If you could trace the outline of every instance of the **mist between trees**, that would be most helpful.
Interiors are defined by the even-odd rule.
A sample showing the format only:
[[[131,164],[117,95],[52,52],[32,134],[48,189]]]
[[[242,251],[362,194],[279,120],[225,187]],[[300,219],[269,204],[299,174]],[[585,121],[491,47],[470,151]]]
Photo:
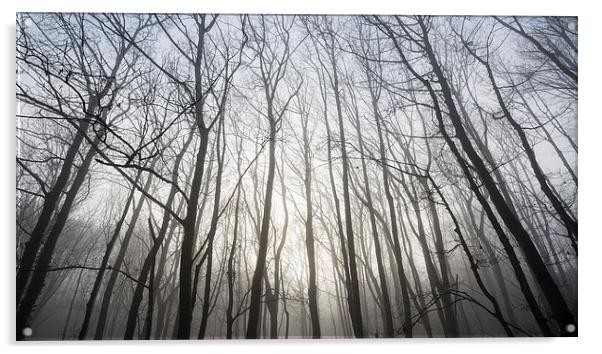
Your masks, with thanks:
[[[577,18],[552,17],[304,16],[251,15],[53,14],[17,14],[17,161],[16,339],[155,339],[517,336],[577,336],[577,81]]]

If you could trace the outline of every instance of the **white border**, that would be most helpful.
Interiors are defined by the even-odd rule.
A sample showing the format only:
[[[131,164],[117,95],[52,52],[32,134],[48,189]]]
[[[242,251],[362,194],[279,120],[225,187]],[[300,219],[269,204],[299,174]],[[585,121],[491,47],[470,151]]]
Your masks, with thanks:
[[[323,352],[328,351],[354,353],[450,353],[510,354],[527,352],[543,354],[589,352],[599,352],[600,320],[601,275],[599,271],[602,246],[600,228],[596,221],[600,220],[602,197],[600,191],[602,172],[601,166],[602,114],[600,107],[602,88],[601,66],[602,62],[600,22],[602,18],[592,2],[504,0],[496,1],[443,0],[429,1],[381,0],[303,0],[297,1],[275,0],[140,0],[55,1],[32,0],[3,0],[1,6],[2,48],[0,57],[3,81],[0,85],[0,105],[4,114],[0,118],[0,158],[2,191],[0,201],[1,248],[0,303],[2,309],[0,323],[0,343],[3,353],[77,353],[104,354],[108,351],[139,351],[148,354],[169,351],[203,353],[225,352],[250,354]],[[86,12],[188,12],[265,13],[403,14],[540,15],[579,15],[579,63],[580,67],[579,128],[579,175],[581,182],[579,192],[581,231],[582,240],[579,258],[579,317],[580,337],[576,339],[482,339],[389,340],[253,341],[129,342],[47,342],[28,344],[14,342],[14,307],[15,191],[14,187],[15,165],[15,63],[14,31],[15,15],[17,11]]]
[[[124,12],[192,12],[248,13],[339,14],[423,14],[444,15],[461,14],[484,15],[575,15],[582,6],[564,1],[551,0],[545,1],[506,0],[500,1],[464,1],[432,0],[424,1],[368,0],[364,1],[350,0],[311,0],[293,1],[271,0],[220,0],[216,1],[198,0],[182,0],[170,1],[160,0],[126,1],[115,0],[89,1],[62,0],[56,1],[33,1],[29,0],[15,4],[17,9],[21,11],[86,11],[101,12],[105,11]]]

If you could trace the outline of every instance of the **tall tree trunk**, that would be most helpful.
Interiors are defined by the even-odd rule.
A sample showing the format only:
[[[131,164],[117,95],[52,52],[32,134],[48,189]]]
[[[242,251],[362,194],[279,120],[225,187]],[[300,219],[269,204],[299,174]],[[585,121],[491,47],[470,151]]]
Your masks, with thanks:
[[[88,85],[88,92],[90,95],[85,105],[84,117],[77,124],[73,122],[71,123],[76,129],[75,135],[68,148],[62,164],[60,173],[49,192],[45,196],[43,206],[35,226],[30,235],[30,239],[25,243],[25,247],[19,263],[19,268],[16,279],[16,303],[18,307],[28,282],[31,275],[30,271],[19,271],[22,269],[32,269],[45,235],[45,232],[50,222],[55,209],[69,180],[74,163],[78,152],[90,125],[97,117],[97,111],[104,120],[110,108],[100,106],[101,100],[107,96],[115,81],[116,75],[126,54],[132,46],[122,46],[115,57],[113,66],[106,81],[94,95]],[[87,67],[81,71],[87,72]],[[20,332],[19,327],[16,332]]]
[[[143,337],[146,340],[150,340],[151,336],[153,322],[154,304],[155,306],[154,291],[155,287],[154,283],[155,275],[155,258],[153,258],[151,267],[150,274],[148,289],[148,297],[147,312],[144,324]]]
[[[478,240],[482,244],[486,251],[490,261],[494,275],[496,281],[500,291],[500,294],[504,303],[510,322],[516,324],[517,321],[513,306],[509,295],[509,291],[506,285],[506,280],[502,272],[499,262],[495,258],[495,252],[492,247],[484,232],[484,221],[485,211],[481,212],[479,225],[476,221],[470,201],[466,200],[465,205],[469,218],[469,224],[472,226]]]
[[[420,40],[430,64],[441,88],[444,101],[448,109],[450,119],[455,129],[455,133],[470,160],[488,192],[492,201],[500,216],[519,244],[538,283],[541,287],[544,295],[548,301],[563,335],[575,335],[575,333],[566,333],[565,326],[575,323],[574,318],[552,277],[547,269],[529,235],[515,215],[508,206],[487,169],[483,161],[474,149],[461,122],[461,119],[455,106],[447,80],[443,73],[428,39],[428,31],[423,20],[420,16],[417,21],[422,33]],[[441,109],[438,104],[438,97],[428,80],[419,75],[407,60],[388,25],[380,21],[388,35],[394,42],[399,55],[406,66],[416,78],[420,80],[427,89],[435,107],[435,111],[440,129],[446,141],[462,168],[466,177],[471,183],[471,187],[485,208],[490,207],[478,190],[478,186],[475,184],[462,156],[449,136],[445,131]],[[535,316],[543,330],[548,325],[541,317]],[[492,223],[496,223],[495,215],[488,211],[488,215]],[[503,242],[507,241],[502,235],[504,231],[499,228],[498,234]],[[537,311],[536,301],[530,301],[532,310]],[[506,252],[512,252],[508,248]]]
[[[534,151],[524,130],[514,118],[510,112],[503,97],[490,64],[488,61],[480,57],[466,45],[471,55],[485,67],[492,88],[495,94],[498,103],[504,116],[519,137],[522,146],[528,158],[531,167],[541,189],[564,224],[570,236],[574,241],[575,248],[578,235],[578,222],[572,218],[565,209],[561,201],[557,197],[548,183],[545,175],[540,166]],[[564,319],[569,319],[569,316]]]
[[[274,120],[273,114],[270,107],[268,115],[270,119],[269,152],[269,156],[268,173],[265,190],[264,205],[261,226],[261,231],[259,237],[259,247],[255,269],[252,281],[251,296],[247,327],[246,338],[250,339],[254,339],[258,338],[258,329],[262,292],[262,281],[265,270],[265,265],[269,240],[269,230],[271,213],[273,189],[275,170],[275,162],[276,123]]]
[[[134,330],[136,326],[136,322],[146,283],[151,271],[154,273],[156,258],[157,254],[165,239],[171,219],[171,214],[165,209],[160,228],[157,237],[152,239],[153,243],[144,261],[132,299],[132,304],[129,311],[125,329],[124,339],[133,339]],[[179,168],[183,157],[192,140],[193,135],[192,131],[187,138],[182,149],[175,159],[172,175],[172,180],[177,182],[179,173]],[[176,186],[172,185],[170,189],[170,193],[165,204],[167,208],[171,208],[177,192]],[[161,259],[159,265],[163,268],[165,260]],[[149,296],[154,290],[149,287]],[[150,282],[154,284],[154,279]],[[152,232],[152,228],[149,230]]]
[[[109,311],[114,287],[119,273],[115,271],[112,271],[106,286],[102,300],[94,336],[95,341],[103,338],[104,332]],[[141,195],[137,205],[133,211],[131,219],[127,230],[120,246],[119,252],[116,257],[113,266],[113,268],[117,270],[121,268],[125,258],[129,244],[135,229],[137,221],[144,205],[145,197]],[[151,185],[153,179],[153,175],[149,175],[146,181],[143,190],[148,191]],[[152,170],[157,160],[153,160],[150,167]]]
[[[488,299],[491,303],[494,309],[493,315],[498,319],[505,332],[509,337],[513,337],[514,335],[504,317],[500,306],[496,299],[487,288],[482,279],[478,270],[478,265],[475,260],[465,239],[458,221],[449,204],[438,186],[429,174],[429,180],[434,188],[451,218],[455,227],[454,230],[458,236],[463,250],[469,262],[470,268],[481,291]],[[431,204],[435,203],[431,200]]]
[[[189,339],[191,326],[193,309],[192,290],[192,269],[193,253],[196,235],[196,218],[198,210],[199,194],[204,175],[205,159],[207,152],[208,145],[209,131],[205,129],[199,128],[200,143],[196,155],[195,164],[195,168],[191,185],[190,196],[187,204],[186,215],[183,225],[184,230],[181,247],[179,277],[180,282],[177,330],[177,339]]]
[[[87,131],[92,118],[98,108],[98,100],[92,97],[88,103],[84,118],[79,121],[78,130],[65,155],[60,172],[50,191],[45,196],[43,206],[35,226],[31,232],[29,240],[25,244],[17,272],[16,283],[16,303],[18,307],[25,291],[27,285],[31,276],[31,269],[33,269],[36,258],[45,236],[45,232],[51,220],[53,214],[71,175],[71,171],[73,167],[77,154],[84,139],[84,135]],[[21,332],[21,328],[17,327],[17,332]]]
[[[372,198],[372,194],[370,189],[370,185],[365,158],[364,145],[361,124],[361,119],[355,106],[356,116],[356,131],[358,136],[360,157],[364,182],[364,192],[369,213],[372,238],[374,243],[379,279],[379,283],[382,300],[382,316],[384,335],[386,337],[394,337],[393,321],[385,269],[382,258],[383,258],[380,241],[378,233],[377,223]]]
[[[116,223],[114,231],[109,241],[106,246],[99,270],[97,274],[89,297],[87,303],[83,321],[78,336],[78,340],[84,340],[87,334],[89,325],[92,318],[94,308],[98,294],[99,294],[105,272],[113,249],[119,238],[120,233],[126,218],[129,212],[130,207],[133,201],[134,195],[137,187],[134,185],[138,183],[141,176],[141,171],[139,171],[135,179],[134,184],[126,201],[121,215],[117,223]]]
[[[411,308],[408,289],[407,279],[403,263],[397,221],[397,217],[395,209],[395,202],[390,188],[389,173],[382,129],[382,118],[378,109],[378,100],[374,90],[371,90],[372,113],[377,127],[379,147],[378,145],[380,159],[383,163],[382,165],[383,185],[389,213],[391,236],[394,246],[393,251],[396,261],[397,267],[397,271],[400,277],[402,295],[404,319],[404,333],[406,337],[412,337],[412,319]]]
[[[342,170],[342,184],[345,220],[345,229],[347,242],[350,280],[349,307],[355,336],[358,338],[363,338],[363,326],[360,297],[355,244],[349,187],[349,162],[347,154],[347,150],[344,124],[341,103],[338,74],[338,69],[334,51],[334,36],[331,30],[329,34],[330,38],[330,60],[333,68],[332,77],[332,87],[334,92],[338,122]]]
[[[82,268],[80,271],[76,280],[76,286],[72,298],[70,302],[69,308],[61,336],[61,340],[65,340],[67,334],[68,328],[71,318],[76,299],[78,298],[78,293],[81,283],[82,276],[85,269]],[[86,265],[88,261],[90,254],[92,250],[96,244],[96,241],[94,243],[86,255],[84,262],[84,265]]]
[[[220,205],[222,178],[224,163],[224,157],[226,149],[226,143],[222,117],[220,120],[220,126],[216,137],[217,141],[216,149],[218,157],[218,166],[217,170],[214,200],[212,216],[210,224],[210,228],[207,235],[206,264],[206,269],[204,290],[200,329],[199,328],[198,339],[204,339],[208,321],[211,296],[211,286],[213,259],[213,255],[214,241],[217,230],[220,213]]]
[[[321,332],[318,307],[316,276],[316,260],[314,240],[313,217],[314,213],[312,195],[312,166],[310,144],[308,133],[307,121],[307,117],[302,117],[303,136],[304,176],[304,188],[306,204],[305,235],[305,243],[308,260],[308,267],[309,279],[308,290],[309,308],[312,326],[312,338],[316,339],[321,337]]]
[[[17,338],[22,340],[22,329],[28,326],[33,311],[39,296],[44,288],[48,272],[45,270],[50,267],[55,248],[62,232],[79,191],[85,180],[93,158],[95,154],[95,150],[91,147],[86,154],[84,159],[76,174],[73,182],[68,192],[64,202],[56,217],[56,219],[48,236],[42,247],[35,266],[33,270],[29,286],[26,291],[17,312]],[[95,143],[99,140],[96,137]]]
[[[239,247],[238,242],[239,219],[240,203],[240,196],[241,190],[239,189],[237,193],[234,216],[234,226],[232,243],[228,259],[227,271],[228,293],[228,300],[226,312],[226,339],[232,339],[234,318],[233,316],[234,294],[234,290],[236,275],[235,270],[235,256]],[[239,156],[239,163],[240,161],[240,154]]]
[[[428,32],[422,18],[418,22],[422,31],[426,54],[436,76],[444,98],[445,103],[449,111],[449,116],[454,126],[456,135],[466,153],[484,184],[496,209],[519,244],[538,283],[551,308],[553,316],[557,322],[562,334],[573,336],[578,332],[569,333],[565,330],[568,324],[576,325],[573,315],[546,266],[543,262],[530,236],[508,206],[483,162],[474,149],[461,123],[460,117],[456,109],[447,80],[441,69],[428,39]]]

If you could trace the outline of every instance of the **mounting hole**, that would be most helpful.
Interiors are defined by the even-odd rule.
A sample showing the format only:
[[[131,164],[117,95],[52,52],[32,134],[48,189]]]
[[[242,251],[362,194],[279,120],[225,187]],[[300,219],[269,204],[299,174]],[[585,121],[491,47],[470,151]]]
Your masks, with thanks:
[[[576,329],[576,326],[573,324],[569,324],[565,326],[565,328],[566,332],[570,333],[574,333]]]
[[[33,22],[31,18],[27,17],[22,19],[22,25],[24,28],[28,28],[32,26],[33,24]]]
[[[32,329],[29,327],[27,327],[22,330],[22,334],[26,337],[30,337],[33,333]]]
[[[571,31],[575,31],[577,27],[576,23],[574,22],[569,22],[567,25],[568,29]]]

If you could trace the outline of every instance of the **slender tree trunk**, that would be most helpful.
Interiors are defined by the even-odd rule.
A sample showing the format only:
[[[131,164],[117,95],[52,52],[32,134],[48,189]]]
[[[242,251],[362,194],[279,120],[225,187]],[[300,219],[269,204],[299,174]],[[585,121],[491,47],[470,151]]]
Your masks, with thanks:
[[[223,118],[220,121],[220,130],[218,128],[216,149],[218,153],[218,164],[216,180],[213,210],[210,226],[207,236],[207,255],[205,281],[203,303],[200,328],[198,335],[198,339],[204,339],[208,321],[211,295],[211,286],[213,259],[213,255],[214,241],[218,225],[218,220],[220,216],[220,207],[221,189],[224,159],[226,148],[225,132],[223,130]]]
[[[449,87],[429,42],[427,30],[423,21],[419,19],[419,23],[424,36],[425,51],[436,75],[441,88],[445,103],[449,111],[449,115],[455,129],[456,135],[466,153],[487,189],[496,209],[508,228],[515,237],[526,257],[529,265],[545,296],[550,305],[553,315],[557,322],[562,334],[574,336],[577,331],[573,333],[567,333],[565,327],[569,324],[576,325],[573,314],[568,307],[559,289],[542,260],[530,236],[508,206],[483,162],[472,146],[461,123],[460,118],[455,106]],[[530,156],[530,160],[534,169],[533,160],[534,156]],[[576,234],[576,224],[574,229]]]
[[[395,208],[395,204],[389,183],[389,170],[386,162],[387,160],[384,143],[381,118],[378,108],[377,99],[373,91],[371,93],[373,114],[377,128],[379,145],[379,153],[382,163],[383,185],[388,207],[390,223],[391,236],[394,246],[393,251],[396,261],[397,267],[397,271],[400,277],[404,315],[404,333],[406,337],[413,337],[412,331],[411,308],[409,296],[407,280],[402,259],[401,248],[399,241],[399,234],[397,222],[397,218]]]
[[[63,204],[52,227],[51,231],[43,245],[37,260],[35,268],[32,273],[30,284],[25,293],[17,312],[17,338],[22,340],[22,329],[27,327],[39,296],[44,288],[48,274],[45,270],[50,267],[55,248],[62,232],[79,191],[84,182],[96,151],[90,148],[77,172]],[[99,141],[96,138],[95,142]]]
[[[472,209],[472,205],[467,199],[465,203],[469,218],[470,223],[472,226],[479,241],[483,246],[488,254],[496,282],[499,288],[502,299],[510,322],[516,324],[517,321],[513,306],[509,295],[509,291],[506,285],[506,281],[499,264],[499,261],[495,259],[495,253],[489,241],[486,237],[484,231],[484,218],[485,214],[483,210],[480,217],[481,221],[477,225]]]
[[[393,321],[392,316],[391,307],[386,276],[386,272],[384,267],[381,246],[377,227],[377,223],[372,200],[372,195],[370,189],[370,185],[365,158],[364,145],[360,120],[361,119],[357,113],[357,107],[356,110],[356,131],[358,135],[359,146],[359,150],[361,157],[361,162],[365,188],[364,187],[367,207],[369,212],[372,238],[374,243],[380,286],[380,290],[382,298],[382,315],[384,335],[386,337],[394,337]]]
[[[576,244],[578,235],[578,222],[572,218],[565,209],[561,201],[557,197],[548,183],[545,175],[539,164],[533,148],[530,143],[524,130],[511,114],[503,98],[499,87],[497,83],[489,62],[485,61],[474,55],[485,67],[493,90],[504,115],[506,119],[510,124],[518,136],[522,146],[527,156],[532,169],[541,189],[546,196],[565,226],[570,236]],[[563,314],[565,315],[558,314],[555,316],[561,316],[568,320],[573,315]]]
[[[165,209],[160,227],[156,240],[154,237],[152,245],[144,261],[132,299],[132,304],[130,308],[126,324],[124,339],[133,339],[134,330],[135,330],[138,313],[142,299],[147,279],[152,271],[154,272],[157,254],[166,237],[171,218],[170,213]],[[178,181],[179,169],[183,156],[192,140],[193,134],[190,133],[181,151],[176,157],[174,164],[172,175],[172,181]],[[172,185],[168,198],[165,204],[167,208],[171,208],[177,192],[176,186]],[[165,260],[161,259],[159,264],[161,268],[164,266]],[[154,289],[149,288],[149,298],[151,292],[154,292]],[[154,283],[154,279],[151,279],[150,283]]]
[[[355,336],[358,338],[363,338],[363,323],[362,318],[356,255],[354,234],[353,229],[353,218],[351,208],[351,203],[349,189],[349,162],[347,152],[345,132],[339,88],[338,69],[333,47],[334,43],[333,35],[331,31],[330,36],[331,43],[330,52],[330,58],[333,70],[332,76],[333,78],[332,84],[334,93],[337,112],[342,168],[342,184],[344,208],[345,220],[345,227],[349,259],[350,285],[349,284],[350,292],[349,296],[350,306],[350,312]]]
[[[441,69],[428,39],[428,31],[421,17],[417,20],[422,32],[421,43],[436,76],[443,95],[444,101],[449,111],[449,117],[455,129],[455,133],[470,160],[488,192],[495,207],[509,229],[515,237],[526,257],[529,265],[535,277],[551,307],[561,329],[561,333],[565,335],[577,335],[574,333],[570,334],[565,332],[565,325],[574,324],[574,318],[554,281],[542,260],[527,232],[508,206],[489,173],[483,161],[474,149],[467,135],[455,106],[447,80]],[[425,79],[414,70],[405,57],[388,25],[384,25],[385,30],[394,42],[403,62],[416,78],[420,80],[429,92],[434,104],[439,127],[446,141],[462,168],[466,177],[471,183],[471,187],[486,210],[489,206],[478,190],[478,186],[474,182],[462,156],[449,136],[445,131],[441,110],[438,104],[438,98],[429,81]],[[549,335],[550,331],[545,329],[547,325],[543,317],[535,315],[545,334]],[[528,300],[531,304],[531,309],[537,313],[537,303],[533,300]],[[488,211],[488,215],[493,224],[497,222],[494,213]],[[499,228],[498,234],[503,242],[508,241],[502,235],[504,231]],[[511,247],[508,243],[507,252],[512,252]]]
[[[177,339],[189,339],[191,326],[193,309],[192,288],[192,269],[193,253],[196,235],[196,218],[198,210],[199,194],[204,174],[204,168],[208,145],[209,131],[203,128],[199,128],[200,143],[196,155],[195,168],[191,185],[190,196],[186,210],[186,216],[184,220],[183,227],[184,232],[181,247],[179,277],[180,281],[178,314],[177,323]]]
[[[309,308],[312,326],[312,338],[316,339],[321,337],[321,332],[318,307],[316,276],[316,260],[314,240],[313,219],[314,211],[313,211],[312,188],[312,176],[311,155],[307,125],[307,121],[305,117],[302,123],[303,128],[304,164],[304,187],[306,203],[305,236],[305,243],[308,260],[309,283],[308,288]]]
[[[94,339],[99,340],[103,338],[104,332],[109,311],[114,287],[119,273],[114,270],[111,274],[107,283],[101,304],[97,325],[95,332]],[[145,198],[142,194],[134,210],[128,227],[113,265],[113,269],[120,269],[124,261],[130,241],[134,232],[136,224],[142,210]],[[152,179],[152,175],[149,175],[143,189],[147,192],[151,185]],[[156,161],[155,159],[149,168],[153,168]]]
[[[117,241],[133,200],[136,189],[135,184],[131,190],[125,204],[120,218],[116,224],[114,231],[109,241],[106,246],[105,252],[101,261],[100,269],[97,274],[87,303],[83,321],[78,336],[78,340],[84,340],[86,337],[91,319],[93,314],[95,303],[100,290],[105,272],[113,249]],[[134,184],[138,183],[141,176],[141,171],[138,171]]]
[[[514,91],[521,99],[523,105],[529,114],[541,128],[548,142],[553,148],[557,154],[561,161],[563,165],[571,177],[576,187],[578,184],[578,179],[577,175],[570,164],[568,162],[565,155],[555,142],[550,132],[549,131],[539,118],[533,111],[520,91],[519,89]]]
[[[488,299],[491,303],[494,309],[494,315],[499,321],[505,332],[509,337],[513,337],[514,335],[507,323],[504,317],[500,306],[496,299],[489,291],[483,281],[478,270],[478,265],[475,260],[465,239],[458,221],[455,216],[449,204],[433,178],[429,174],[429,179],[434,188],[451,218],[455,228],[454,230],[457,234],[465,254],[469,262],[470,268],[477,283],[481,291]]]
[[[276,124],[270,107],[268,115],[270,118],[269,155],[268,175],[265,190],[264,206],[263,210],[261,226],[261,232],[259,236],[259,247],[255,269],[252,281],[252,287],[246,338],[250,339],[254,339],[258,338],[258,329],[262,292],[262,280],[265,270],[265,265],[269,240],[269,230],[275,169],[275,156]]]
[[[228,259],[227,273],[228,291],[228,302],[226,312],[226,339],[232,339],[234,318],[232,314],[234,302],[234,290],[236,275],[235,270],[235,256],[239,247],[237,243],[238,239],[240,200],[240,188],[237,193],[234,216],[234,226],[232,243]]]
[[[144,335],[144,339],[149,340],[151,336],[153,321],[153,315],[155,302],[154,295],[154,291],[155,287],[154,283],[155,275],[155,258],[153,258],[152,264],[150,272],[150,276],[149,280],[147,312],[143,331]]]
[[[65,340],[66,338],[68,328],[71,318],[76,299],[78,298],[78,293],[81,283],[82,276],[84,271],[83,267],[80,271],[76,280],[76,286],[72,297],[70,303],[69,308],[61,336],[61,340]],[[96,244],[96,241],[88,252],[84,261],[84,265],[86,265],[92,250]]]
[[[69,180],[76,157],[84,138],[83,134],[88,130],[92,116],[96,111],[98,107],[96,99],[91,98],[88,103],[84,118],[79,121],[78,131],[70,145],[64,158],[61,170],[55,182],[50,190],[45,196],[43,206],[35,226],[31,232],[29,240],[25,244],[24,250],[19,263],[16,280],[16,299],[18,308],[31,275],[31,271],[34,267],[34,263],[45,236],[45,232],[50,222],[56,207],[59,203],[63,192]],[[17,333],[21,332],[22,328],[17,327]],[[18,322],[18,326],[24,324]]]

